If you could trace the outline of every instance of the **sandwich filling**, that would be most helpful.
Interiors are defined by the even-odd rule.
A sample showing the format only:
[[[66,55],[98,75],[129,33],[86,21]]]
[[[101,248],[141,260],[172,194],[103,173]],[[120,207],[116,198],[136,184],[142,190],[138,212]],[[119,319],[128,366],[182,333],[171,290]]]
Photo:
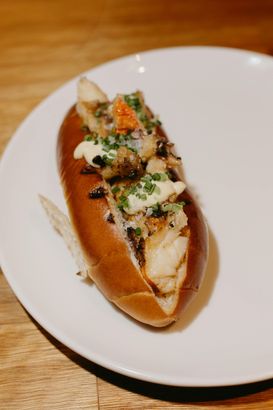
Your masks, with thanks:
[[[143,276],[152,289],[159,302],[166,311],[170,311],[178,296],[178,290],[184,277],[189,236],[189,229],[186,215],[183,209],[186,204],[179,198],[186,185],[179,179],[177,171],[182,163],[172,150],[172,145],[163,133],[159,119],[146,107],[142,93],[138,91],[131,94],[119,94],[110,102],[107,96],[93,83],[82,77],[78,85],[78,95],[77,110],[83,122],[84,137],[82,142],[75,148],[74,155],[75,160],[84,158],[90,167],[102,175],[108,187],[108,200],[110,208],[113,212],[109,222],[117,222],[128,242]]]

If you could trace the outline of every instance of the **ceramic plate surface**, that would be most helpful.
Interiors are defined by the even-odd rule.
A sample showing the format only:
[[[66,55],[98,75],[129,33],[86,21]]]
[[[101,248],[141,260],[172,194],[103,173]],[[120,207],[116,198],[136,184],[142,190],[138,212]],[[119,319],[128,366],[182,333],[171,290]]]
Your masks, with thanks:
[[[116,92],[144,91],[147,103],[160,117],[167,132],[182,157],[187,184],[198,199],[208,221],[210,232],[210,255],[206,278],[200,293],[183,318],[167,329],[154,330],[133,321],[110,304],[93,285],[88,284],[75,275],[77,269],[61,238],[52,230],[38,200],[39,193],[49,197],[65,212],[65,206],[57,173],[55,158],[56,136],[63,117],[76,98],[76,83],[79,77],[72,80],[42,102],[27,118],[16,132],[1,161],[0,174],[1,199],[0,206],[0,239],[2,268],[14,292],[28,311],[45,329],[70,348],[87,358],[114,371],[143,380],[178,386],[213,386],[237,384],[261,380],[273,377],[273,253],[272,249],[273,215],[273,123],[272,118],[273,96],[273,59],[264,55],[238,50],[203,47],[187,47],[151,51],[126,57],[95,68],[85,74],[100,85],[112,99]]]

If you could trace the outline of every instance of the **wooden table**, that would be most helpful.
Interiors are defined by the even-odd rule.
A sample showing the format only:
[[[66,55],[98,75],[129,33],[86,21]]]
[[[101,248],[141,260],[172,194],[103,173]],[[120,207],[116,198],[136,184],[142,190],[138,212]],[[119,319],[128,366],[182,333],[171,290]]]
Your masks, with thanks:
[[[266,0],[187,0],[181,1],[131,0],[80,0],[76,2],[60,0],[37,1],[25,0],[1,0],[0,5],[0,145],[1,152],[18,125],[37,103],[70,78],[103,62],[128,54],[149,49],[179,45],[215,45],[241,48],[273,54],[273,0]],[[82,358],[57,341],[37,324],[27,313],[15,298],[2,273],[0,273],[0,409],[7,409],[141,409],[163,408],[198,409],[273,409],[273,380],[250,385],[226,388],[208,389],[171,388],[137,381],[110,372]]]

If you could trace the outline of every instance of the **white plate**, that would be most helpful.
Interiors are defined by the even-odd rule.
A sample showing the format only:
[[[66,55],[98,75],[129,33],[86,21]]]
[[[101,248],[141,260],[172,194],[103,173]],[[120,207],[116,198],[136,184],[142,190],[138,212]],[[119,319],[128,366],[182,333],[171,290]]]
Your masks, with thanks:
[[[16,132],[3,157],[0,172],[1,199],[0,214],[1,263],[7,279],[19,299],[32,316],[48,331],[64,344],[85,357],[114,371],[143,380],[178,386],[215,386],[245,383],[273,377],[273,253],[272,249],[273,215],[273,116],[273,58],[255,53],[228,49],[191,47],[158,50],[130,56],[111,62],[85,73],[112,96],[117,92],[129,92],[139,88],[144,91],[148,104],[160,115],[168,134],[177,145],[183,160],[188,184],[199,198],[211,230],[209,266],[203,288],[185,316],[176,324],[166,329],[152,330],[131,320],[115,308],[92,286],[80,280],[75,274],[76,268],[62,240],[52,230],[38,201],[38,193],[44,194],[65,209],[56,169],[55,156],[56,135],[64,114],[76,98],[76,79],[69,82],[40,104],[28,117]]]

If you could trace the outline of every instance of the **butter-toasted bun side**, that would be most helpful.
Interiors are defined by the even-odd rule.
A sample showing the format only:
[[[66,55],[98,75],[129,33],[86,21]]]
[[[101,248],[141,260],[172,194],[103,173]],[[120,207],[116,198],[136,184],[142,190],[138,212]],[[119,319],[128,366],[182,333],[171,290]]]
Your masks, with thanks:
[[[165,326],[176,320],[195,296],[201,284],[206,266],[208,249],[207,228],[199,208],[182,181],[178,179],[180,163],[179,159],[175,156],[159,122],[146,107],[142,94],[138,92],[128,95],[118,95],[111,103],[98,86],[86,79],[81,79],[78,88],[78,103],[67,113],[59,132],[57,147],[57,156],[58,168],[73,231],[89,275],[104,295],[126,313],[143,323],[158,327]]]

